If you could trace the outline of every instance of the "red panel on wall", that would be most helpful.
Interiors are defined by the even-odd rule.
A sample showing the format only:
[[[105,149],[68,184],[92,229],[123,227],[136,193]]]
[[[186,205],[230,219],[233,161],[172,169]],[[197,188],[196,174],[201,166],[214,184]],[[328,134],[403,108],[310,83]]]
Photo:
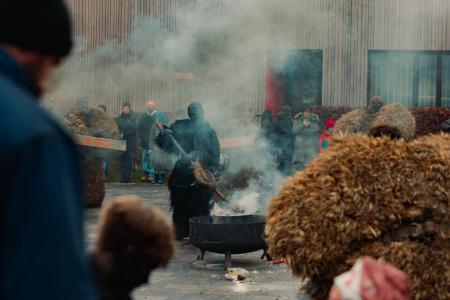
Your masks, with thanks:
[[[265,109],[271,109],[275,117],[277,113],[281,111],[281,108],[283,104],[284,92],[284,85],[283,78],[282,74],[275,74],[269,67],[269,69],[266,75],[265,92]]]

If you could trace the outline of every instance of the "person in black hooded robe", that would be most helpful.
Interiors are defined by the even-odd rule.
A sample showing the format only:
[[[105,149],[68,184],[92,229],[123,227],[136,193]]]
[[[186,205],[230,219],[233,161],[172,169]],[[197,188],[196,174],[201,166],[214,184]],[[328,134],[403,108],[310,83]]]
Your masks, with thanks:
[[[188,110],[189,119],[179,120],[170,125],[168,129],[162,131],[157,138],[157,143],[164,151],[176,154],[180,154],[174,146],[170,139],[169,134],[172,134],[175,139],[188,155],[188,157],[180,156],[179,160],[177,161],[168,181],[170,196],[171,207],[173,211],[173,222],[175,226],[177,241],[189,236],[189,218],[204,215],[209,215],[210,205],[210,201],[213,195],[213,190],[206,186],[196,183],[191,163],[193,161],[199,161],[203,167],[208,169],[213,173],[219,167],[220,147],[216,132],[204,118],[203,106],[200,103],[194,102],[189,105]]]

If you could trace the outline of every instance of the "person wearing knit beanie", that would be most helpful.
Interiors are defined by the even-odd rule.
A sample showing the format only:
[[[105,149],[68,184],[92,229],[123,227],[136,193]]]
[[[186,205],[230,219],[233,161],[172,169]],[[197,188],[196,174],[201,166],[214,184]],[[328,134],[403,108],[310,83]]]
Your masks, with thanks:
[[[2,0],[0,6],[0,44],[10,44],[27,50],[31,50],[43,54],[57,56],[61,58],[66,57],[70,52],[72,48],[71,22],[69,16],[68,10],[62,0]]]
[[[132,111],[130,102],[127,101],[122,104],[122,112],[116,119],[117,126],[121,135],[122,139],[126,141],[126,151],[122,153],[119,158],[121,177],[121,183],[129,183],[131,179],[133,164],[135,158],[137,143],[137,120],[134,113]]]
[[[54,300],[67,299],[77,299],[90,300],[97,299],[88,258],[85,252],[85,238],[83,232],[83,220],[84,202],[82,198],[82,184],[79,152],[72,138],[53,116],[39,104],[39,98],[46,88],[46,81],[51,71],[70,53],[72,46],[70,19],[68,12],[62,0],[0,0],[0,131],[2,135],[0,150],[0,180],[5,188],[0,189],[0,228],[0,299],[13,299],[17,300],[36,299]]]
[[[72,48],[71,23],[68,11],[62,0],[4,0],[0,2],[0,54],[11,56],[15,62],[19,64],[26,72],[32,85],[33,93],[39,95],[45,92],[49,75],[52,69],[58,65],[70,52]]]

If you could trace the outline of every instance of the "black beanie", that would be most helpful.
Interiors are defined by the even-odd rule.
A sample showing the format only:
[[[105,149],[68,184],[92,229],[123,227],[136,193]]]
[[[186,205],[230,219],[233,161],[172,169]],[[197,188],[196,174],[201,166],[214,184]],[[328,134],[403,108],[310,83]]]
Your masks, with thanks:
[[[66,6],[62,0],[0,0],[0,44],[4,43],[18,46],[41,53],[46,54],[57,55],[63,57],[68,55],[72,47],[71,23],[68,11]]]

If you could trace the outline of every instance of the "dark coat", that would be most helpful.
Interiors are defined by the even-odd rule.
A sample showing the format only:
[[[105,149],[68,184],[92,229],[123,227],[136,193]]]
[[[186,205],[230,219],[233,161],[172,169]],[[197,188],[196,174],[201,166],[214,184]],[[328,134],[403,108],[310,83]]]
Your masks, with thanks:
[[[151,114],[147,113],[142,114],[138,122],[138,132],[141,143],[141,147],[144,149],[148,150],[153,148],[153,143],[154,145],[153,139],[156,138],[156,134],[157,130],[156,125],[156,117],[157,111],[155,111]]]
[[[199,160],[203,166],[211,170],[214,170],[218,167],[220,154],[220,145],[215,130],[206,122],[197,123],[190,120],[189,118],[185,120],[179,120],[175,122],[169,127],[173,135],[185,152],[191,155],[195,160]],[[176,164],[171,176],[169,179],[169,187],[176,186],[186,186],[191,184],[194,180],[190,162],[181,158]],[[168,148],[175,154],[176,150],[172,147]]]
[[[265,110],[262,115],[260,125],[260,131],[258,135],[258,139],[264,138],[268,143],[270,147],[274,147],[273,146],[276,142],[276,138],[274,128],[272,113],[270,110]],[[267,119],[269,125],[265,126],[264,127],[264,123]]]
[[[202,162],[203,166],[213,170],[218,167],[220,154],[220,145],[215,130],[206,122],[194,122],[189,119],[179,120],[171,124],[169,128],[174,137],[187,154],[191,154]],[[177,151],[166,137],[160,134],[158,138],[160,144],[164,150],[170,153],[177,153]]]
[[[128,152],[132,151],[136,148],[137,138],[137,121],[135,116],[134,113],[130,112],[129,114],[123,114],[123,113],[116,118],[116,122],[123,139],[126,141],[127,149]]]
[[[450,119],[446,120],[445,122],[443,122],[441,126],[443,131],[447,133],[450,133]]]
[[[295,138],[293,131],[293,118],[289,115],[279,114],[276,122],[274,128],[274,133],[276,137],[276,143],[279,148],[289,156],[292,156],[294,150],[294,146]]]
[[[268,143],[270,147],[273,147],[276,142],[276,136],[274,130],[274,128],[272,124],[271,124],[267,127],[261,127],[258,136],[258,138],[264,138]]]
[[[81,197],[81,179],[79,159],[76,147],[71,138],[58,124],[38,103],[37,93],[25,71],[4,52],[0,51],[0,129],[2,133],[0,151],[0,284],[0,299],[74,299],[94,299],[90,270],[85,253],[83,234],[83,205]]]
[[[212,191],[209,187],[195,184],[195,179],[190,160],[182,157],[176,163],[173,171],[169,179],[168,185],[171,194],[170,199],[173,210],[173,221],[175,226],[177,240],[188,236],[189,230],[189,218],[197,216],[209,214],[209,202],[212,197]],[[215,171],[219,164],[220,147],[218,138],[214,129],[207,122],[194,122],[190,119],[175,121],[169,128],[174,137],[186,153],[191,155],[195,160],[199,160],[203,166]],[[168,131],[164,131],[158,136],[157,143],[162,149],[170,153],[179,154],[171,142]]]

